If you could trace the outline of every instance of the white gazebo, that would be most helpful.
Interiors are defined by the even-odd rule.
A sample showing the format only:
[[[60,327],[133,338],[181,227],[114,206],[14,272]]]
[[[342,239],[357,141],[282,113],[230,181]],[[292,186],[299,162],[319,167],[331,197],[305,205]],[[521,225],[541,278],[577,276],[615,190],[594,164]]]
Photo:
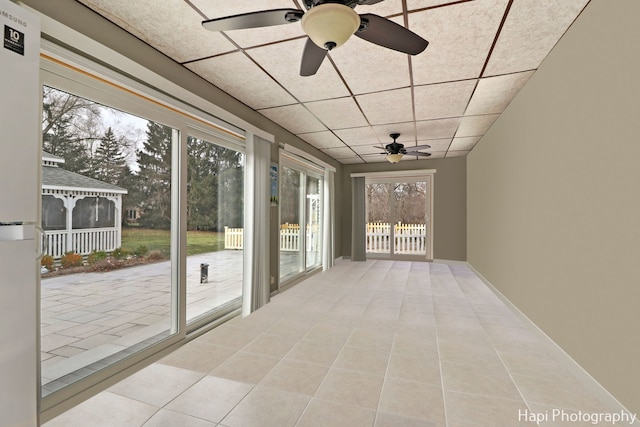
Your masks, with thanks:
[[[70,251],[83,255],[87,255],[94,251],[112,251],[121,246],[121,227],[122,195],[127,194],[127,190],[105,182],[62,169],[59,165],[66,161],[62,158],[43,151],[42,180],[42,225],[46,238],[45,253],[56,259]]]

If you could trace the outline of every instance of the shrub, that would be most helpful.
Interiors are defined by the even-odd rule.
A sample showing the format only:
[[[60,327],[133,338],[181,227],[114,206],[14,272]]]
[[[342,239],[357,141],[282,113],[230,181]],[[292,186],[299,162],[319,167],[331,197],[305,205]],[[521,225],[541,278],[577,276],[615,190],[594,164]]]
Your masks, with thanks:
[[[140,245],[133,251],[134,255],[142,257],[146,256],[149,252],[148,248],[144,245]]]
[[[107,258],[107,253],[103,251],[93,251],[90,255],[89,253],[87,260],[89,265],[93,265],[94,264],[98,261],[103,260]]]
[[[82,256],[74,252],[66,252],[61,259],[61,264],[63,268],[68,268],[82,266],[83,262]]]
[[[114,249],[114,250],[111,255],[116,259],[118,260],[126,258],[129,254],[129,251],[126,249],[121,247]]]
[[[45,267],[49,272],[53,271],[53,267],[54,259],[52,256],[48,255],[44,255],[41,259],[41,266]]]
[[[146,258],[147,258],[147,260],[155,261],[164,260],[165,258],[164,254],[159,250],[154,250],[149,252]]]

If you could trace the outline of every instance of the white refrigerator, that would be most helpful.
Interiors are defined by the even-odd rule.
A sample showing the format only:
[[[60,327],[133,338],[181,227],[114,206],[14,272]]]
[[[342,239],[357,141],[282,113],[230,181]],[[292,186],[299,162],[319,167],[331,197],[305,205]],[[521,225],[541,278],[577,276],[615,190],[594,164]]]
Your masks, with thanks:
[[[38,17],[8,0],[0,0],[0,30],[4,36],[0,48],[0,427],[29,427],[38,425],[39,368],[38,343],[39,328],[38,303],[39,268],[37,259],[39,247],[36,229],[40,192],[39,135],[40,131],[40,95],[39,78],[40,22]]]

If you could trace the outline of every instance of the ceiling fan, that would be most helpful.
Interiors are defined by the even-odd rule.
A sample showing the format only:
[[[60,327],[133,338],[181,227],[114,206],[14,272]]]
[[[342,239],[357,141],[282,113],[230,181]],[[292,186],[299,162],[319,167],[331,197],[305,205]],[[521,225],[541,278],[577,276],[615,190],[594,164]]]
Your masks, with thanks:
[[[202,21],[203,28],[213,31],[226,31],[279,25],[301,21],[302,29],[308,37],[303,51],[300,69],[300,76],[310,76],[316,73],[328,52],[346,42],[352,34],[372,43],[407,54],[416,55],[425,50],[428,44],[426,40],[404,27],[386,18],[373,14],[359,14],[354,11],[356,5],[373,5],[384,0],[302,0],[307,11],[296,9],[275,9],[246,13]]]
[[[381,146],[374,146],[375,148],[379,148],[384,150],[384,152],[379,154],[386,154],[386,159],[391,163],[397,163],[401,160],[404,155],[417,156],[422,156],[426,157],[431,156],[431,153],[427,153],[419,151],[420,150],[431,148],[431,145],[425,145],[413,146],[408,149],[410,150],[405,149],[403,144],[399,143],[396,141],[400,134],[401,133],[393,133],[389,135],[393,140],[393,142],[383,147]]]

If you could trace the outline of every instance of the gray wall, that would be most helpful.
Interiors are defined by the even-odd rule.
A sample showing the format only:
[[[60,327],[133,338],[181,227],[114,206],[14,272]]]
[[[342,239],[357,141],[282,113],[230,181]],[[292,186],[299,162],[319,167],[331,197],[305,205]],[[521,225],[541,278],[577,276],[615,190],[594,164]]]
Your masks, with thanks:
[[[640,4],[637,0],[617,0],[614,7],[609,0],[593,0],[554,49],[519,95],[468,157],[468,261],[632,412],[640,412],[640,336],[637,329],[640,324],[640,280],[637,269],[640,253],[640,147],[637,125],[640,108],[640,57],[638,53]]]
[[[403,161],[393,166],[392,170],[402,170],[435,169],[434,188],[434,243],[433,257],[439,259],[466,261],[466,157],[458,158],[411,161]],[[345,165],[341,176],[336,179],[336,187],[340,187],[341,193],[341,199],[337,202],[341,225],[340,231],[342,248],[340,255],[345,256],[351,255],[351,173],[388,171],[390,164],[385,162],[355,165]]]

